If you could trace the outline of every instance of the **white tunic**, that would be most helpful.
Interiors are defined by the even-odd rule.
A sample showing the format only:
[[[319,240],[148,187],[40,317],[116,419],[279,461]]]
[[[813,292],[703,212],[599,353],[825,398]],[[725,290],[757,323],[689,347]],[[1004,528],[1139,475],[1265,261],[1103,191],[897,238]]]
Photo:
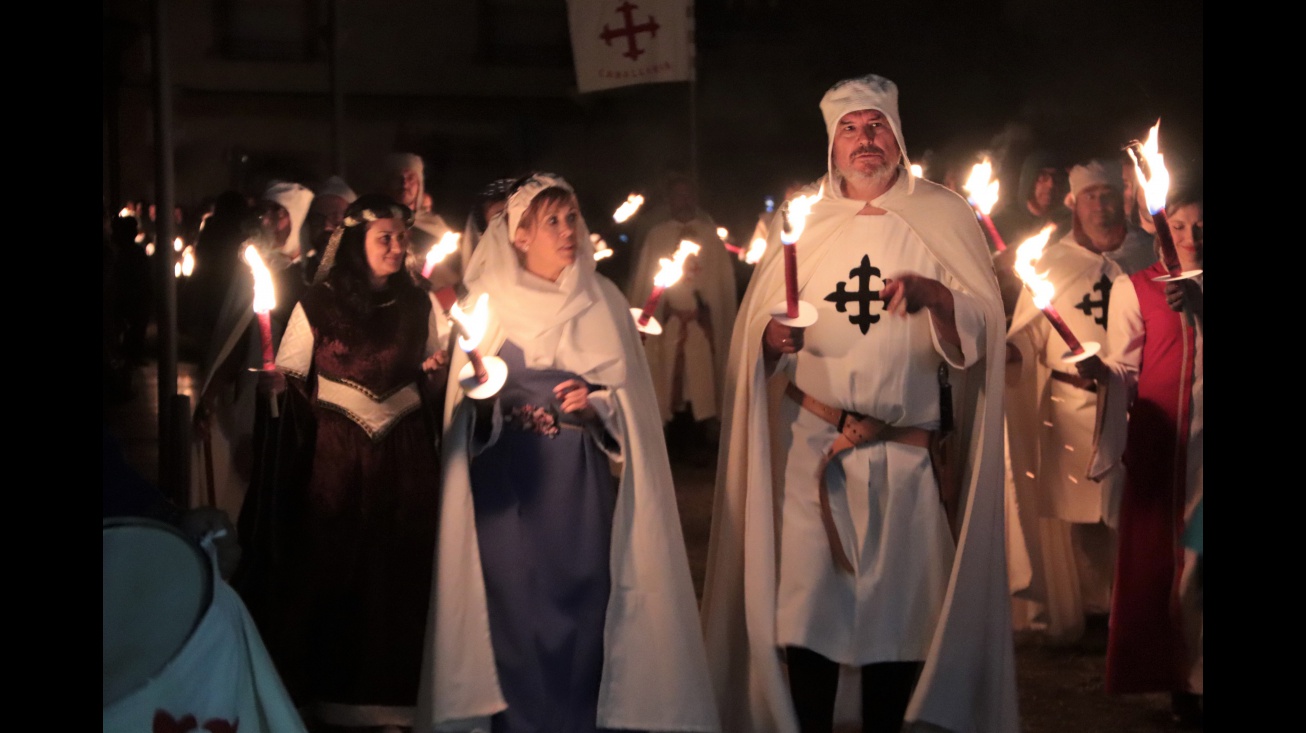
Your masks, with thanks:
[[[845,452],[826,470],[832,509],[845,550],[857,573],[854,578],[834,565],[821,520],[815,473],[823,454],[838,436],[835,427],[786,399],[781,420],[789,425],[780,448],[786,452],[777,628],[780,645],[800,645],[844,664],[924,659],[942,607],[955,547],[940,500],[928,449],[877,440]],[[817,307],[819,320],[806,330],[804,350],[795,359],[785,358],[783,367],[802,390],[824,403],[875,417],[894,425],[936,429],[940,420],[937,370],[944,357],[926,311],[904,318],[883,312],[884,303],[874,299],[888,277],[910,271],[952,286],[964,356],[951,354],[949,360],[958,369],[974,364],[984,348],[983,315],[971,297],[958,291],[915,233],[897,216],[855,216],[804,285],[801,298]]]
[[[1086,479],[1093,438],[1098,394],[1048,376],[1057,371],[1078,378],[1074,365],[1063,360],[1070,348],[1035,306],[1027,289],[1019,299],[1007,340],[1021,350],[1020,375],[1008,381],[1008,412],[1034,410],[1038,421],[1024,421],[1036,426],[1037,434],[1012,431],[1012,469],[1018,494],[1042,516],[1078,523],[1114,522],[1114,509],[1118,504],[1118,482],[1097,483]],[[1117,262],[1080,246],[1070,235],[1049,247],[1035,268],[1053,283],[1057,292],[1051,304],[1080,343],[1106,344],[1108,309],[1113,280],[1124,273]]]

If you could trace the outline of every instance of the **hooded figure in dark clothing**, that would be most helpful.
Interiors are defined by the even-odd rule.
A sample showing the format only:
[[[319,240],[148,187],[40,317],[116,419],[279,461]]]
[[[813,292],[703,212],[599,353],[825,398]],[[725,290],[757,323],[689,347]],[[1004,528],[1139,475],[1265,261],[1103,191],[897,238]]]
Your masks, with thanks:
[[[1039,150],[1028,154],[1022,167],[1016,194],[1002,209],[994,214],[993,221],[1000,234],[1009,247],[1017,247],[1021,242],[1037,233],[1050,221],[1062,226],[1070,226],[1071,213],[1064,203],[1064,199],[1069,189],[1066,171],[1051,152]]]
[[[1039,233],[1047,223],[1057,224],[1057,231],[1052,234],[1049,241],[1057,241],[1071,226],[1071,212],[1063,202],[1069,189],[1067,172],[1051,151],[1037,150],[1027,156],[1023,165],[1016,193],[991,219],[1008,248],[1003,252],[995,253],[994,260],[1007,317],[1009,322],[1022,286],[1020,279],[1012,269],[1016,250],[1023,241]]]

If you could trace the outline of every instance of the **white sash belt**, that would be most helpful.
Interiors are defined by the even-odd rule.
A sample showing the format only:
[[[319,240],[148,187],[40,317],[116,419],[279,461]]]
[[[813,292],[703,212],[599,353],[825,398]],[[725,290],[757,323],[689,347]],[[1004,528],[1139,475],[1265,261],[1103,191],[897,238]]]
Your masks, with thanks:
[[[381,440],[396,421],[419,408],[421,402],[420,395],[415,383],[411,383],[384,397],[375,394],[358,385],[319,375],[317,400],[322,407],[340,412],[364,429],[374,442]]]

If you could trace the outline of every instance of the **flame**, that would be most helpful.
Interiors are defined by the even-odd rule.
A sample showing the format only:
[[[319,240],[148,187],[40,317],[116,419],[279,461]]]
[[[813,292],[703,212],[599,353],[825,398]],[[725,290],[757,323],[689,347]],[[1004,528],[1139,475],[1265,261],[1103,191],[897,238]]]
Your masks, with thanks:
[[[765,238],[757,237],[751,243],[745,255],[745,262],[749,264],[756,264],[762,257],[765,252],[767,245]]]
[[[986,216],[990,213],[998,198],[999,182],[992,178],[992,165],[990,160],[986,155],[982,162],[973,166],[972,171],[963,188],[968,193],[968,202]]]
[[[1034,266],[1041,256],[1056,225],[1048,223],[1040,232],[1021,243],[1017,250],[1013,269],[1029,289],[1035,305],[1040,309],[1046,308],[1051,302],[1055,294],[1055,289],[1046,278],[1046,273],[1040,274],[1035,271]]]
[[[782,218],[788,225],[781,230],[781,239],[783,244],[792,245],[799,239],[805,226],[805,221],[812,207],[821,196],[821,191],[811,196],[799,196],[784,203]]]
[[[182,275],[182,262],[174,262],[174,277],[179,279]]]
[[[155,247],[153,242],[146,243],[145,250],[147,256],[152,256],[155,251]],[[143,240],[143,235],[138,235],[136,242]]]
[[[194,271],[195,265],[194,246],[187,246],[183,252],[181,264],[181,274],[186,277],[190,277]]]
[[[917,178],[922,178],[924,177],[922,165],[918,164],[911,164],[910,169],[911,175]]]
[[[477,348],[485,333],[488,323],[488,293],[482,293],[478,298],[471,313],[464,312],[458,303],[454,303],[450,312],[462,332],[458,339],[459,346],[467,353]]]
[[[626,201],[622,203],[613,215],[613,218],[616,223],[623,223],[636,213],[642,205],[644,201],[644,196],[634,193],[630,193]]]
[[[687,239],[682,239],[672,259],[664,258],[659,259],[661,267],[654,279],[655,286],[665,288],[674,284],[682,277],[685,260],[692,255],[697,255],[701,249],[700,245]]]
[[[723,241],[728,241],[729,237],[729,231],[724,227],[717,227],[716,232],[717,236]]]
[[[449,255],[457,251],[461,233],[451,231],[447,231],[442,236],[427,252],[425,260],[425,268],[428,269],[441,262]]]
[[[1148,138],[1138,149],[1138,153],[1135,153],[1135,146],[1131,145],[1127,150],[1134,162],[1137,178],[1142,182],[1146,203],[1150,213],[1154,215],[1164,210],[1170,181],[1169,175],[1164,163],[1163,155],[1159,151],[1159,120],[1150,130]],[[1144,175],[1139,158],[1140,154],[1142,158],[1141,163],[1145,163],[1151,175],[1150,179]]]
[[[181,252],[184,247],[184,243],[181,236],[177,236],[174,240],[173,244],[175,252]]]
[[[594,246],[594,260],[597,261],[613,256],[614,252],[607,244],[600,234],[595,232],[590,234],[590,239]]]
[[[275,291],[271,274],[264,263],[256,247],[251,244],[244,249],[244,259],[250,267],[254,277],[254,287],[253,310],[257,313],[270,312],[276,305]]]
[[[120,211],[118,215],[119,218],[126,218],[134,216],[133,212],[130,208],[125,206]]]

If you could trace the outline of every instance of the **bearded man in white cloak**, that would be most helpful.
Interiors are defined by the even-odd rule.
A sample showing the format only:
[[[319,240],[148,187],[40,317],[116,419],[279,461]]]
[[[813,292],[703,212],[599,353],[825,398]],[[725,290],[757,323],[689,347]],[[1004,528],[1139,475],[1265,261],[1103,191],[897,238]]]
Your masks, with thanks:
[[[830,731],[838,685],[860,676],[862,730],[899,731],[905,723],[957,731],[1013,732],[1019,730],[1003,538],[1002,383],[1004,314],[985,239],[968,204],[954,192],[909,174],[894,82],[870,75],[834,84],[820,103],[830,139],[828,174],[801,193],[818,197],[795,244],[799,297],[816,308],[817,321],[805,329],[788,327],[773,318],[786,300],[780,226],[772,228],[770,245],[744,297],[733,334],[725,390],[723,432],[702,616],[724,730],[734,731]]]
[[[1088,466],[1093,445],[1099,388],[1063,359],[1068,347],[1035,305],[1027,289],[1018,297],[1008,335],[1010,361],[1006,397],[1010,472],[1007,491],[1009,547],[1014,629],[1035,632],[1053,644],[1072,644],[1082,639],[1089,617],[1104,617],[1110,608],[1115,559],[1117,517],[1124,473],[1118,468],[1096,481],[1088,481]],[[1125,223],[1119,166],[1112,160],[1094,160],[1073,167],[1070,174],[1071,230],[1047,246],[1034,268],[1052,284],[1056,293],[1051,303],[1078,340],[1107,346],[1109,304],[1114,280],[1150,266],[1157,259],[1146,237],[1134,235]]]

